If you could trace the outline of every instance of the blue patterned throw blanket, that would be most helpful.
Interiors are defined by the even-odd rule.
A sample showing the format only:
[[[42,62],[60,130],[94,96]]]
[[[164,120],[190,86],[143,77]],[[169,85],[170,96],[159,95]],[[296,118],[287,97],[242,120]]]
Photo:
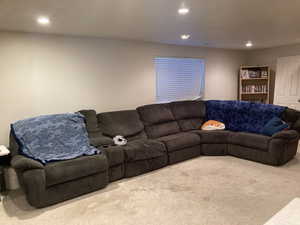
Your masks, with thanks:
[[[268,104],[264,104],[242,101],[227,101],[211,100],[206,102],[206,114],[207,120],[216,120],[225,123],[226,129],[233,131],[241,131],[255,133],[260,133],[265,124],[269,121],[274,117],[281,117],[281,115],[286,108],[286,107]]]
[[[78,113],[69,113],[67,114],[45,115],[18,121],[12,124],[11,127],[17,141],[20,146],[21,153],[28,157],[39,161],[45,164],[45,163],[53,161],[72,159],[80,156],[87,155],[99,154],[100,150],[90,146],[87,132],[84,121],[84,117]]]

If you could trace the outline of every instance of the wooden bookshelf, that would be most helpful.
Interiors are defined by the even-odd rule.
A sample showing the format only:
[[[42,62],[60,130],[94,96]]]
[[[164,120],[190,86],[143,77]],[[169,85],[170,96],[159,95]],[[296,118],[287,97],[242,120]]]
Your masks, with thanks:
[[[270,101],[270,87],[270,70],[269,66],[264,65],[266,66],[241,66],[240,68],[239,79],[239,87],[238,92],[239,100],[248,101],[259,102],[268,104]]]

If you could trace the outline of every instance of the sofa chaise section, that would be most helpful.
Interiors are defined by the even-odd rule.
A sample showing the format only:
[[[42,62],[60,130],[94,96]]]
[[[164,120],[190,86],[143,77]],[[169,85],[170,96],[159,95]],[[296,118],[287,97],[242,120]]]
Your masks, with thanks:
[[[296,155],[297,151],[299,136],[298,132],[294,130],[290,130],[288,131],[284,131],[274,134],[272,137],[256,134],[240,132],[232,132],[229,136],[228,154],[239,158],[246,159],[266,164],[275,166],[279,166],[284,164],[292,159]]]

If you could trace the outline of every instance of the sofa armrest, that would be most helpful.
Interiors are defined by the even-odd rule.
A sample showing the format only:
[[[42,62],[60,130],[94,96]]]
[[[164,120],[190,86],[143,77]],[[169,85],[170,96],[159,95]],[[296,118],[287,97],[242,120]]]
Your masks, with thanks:
[[[297,131],[293,130],[286,130],[288,131],[283,131],[276,133],[272,136],[272,139],[279,139],[290,140],[299,139],[299,135]]]
[[[27,170],[36,169],[44,169],[44,165],[37,161],[26,157],[21,155],[17,155],[13,157],[11,161],[11,165],[14,169],[23,171]]]
[[[104,146],[109,145],[113,145],[114,143],[112,138],[110,138],[103,136],[99,136],[97,137],[91,137],[89,138],[90,142],[90,144],[96,147]]]

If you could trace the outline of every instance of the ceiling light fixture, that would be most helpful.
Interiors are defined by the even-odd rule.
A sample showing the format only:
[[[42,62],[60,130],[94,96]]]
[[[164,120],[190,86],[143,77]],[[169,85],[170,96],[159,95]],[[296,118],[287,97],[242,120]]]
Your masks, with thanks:
[[[47,17],[39,17],[38,16],[37,21],[40,25],[46,25],[50,24],[50,19]]]
[[[182,36],[181,34],[181,39],[186,40],[190,38],[190,35],[188,34],[183,34]]]
[[[189,9],[185,7],[181,7],[183,8],[179,8],[178,11],[179,14],[184,15],[188,13],[189,13]]]
[[[250,47],[254,46],[253,45],[251,41],[249,41],[245,44],[246,46],[246,47],[250,48]]]

